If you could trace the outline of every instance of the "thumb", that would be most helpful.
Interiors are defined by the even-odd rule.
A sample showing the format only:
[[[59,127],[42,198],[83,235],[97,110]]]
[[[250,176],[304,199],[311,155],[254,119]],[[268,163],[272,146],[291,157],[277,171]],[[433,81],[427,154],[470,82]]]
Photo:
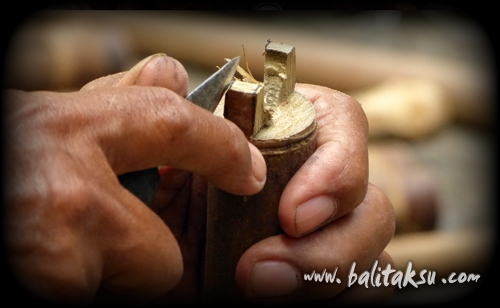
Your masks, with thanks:
[[[187,94],[188,84],[188,75],[182,64],[174,58],[170,57],[163,53],[158,53],[145,58],[132,67],[129,71],[119,73],[106,76],[92,81],[82,87],[81,91],[87,91],[101,88],[138,85],[143,86],[156,86],[170,89],[184,98]]]

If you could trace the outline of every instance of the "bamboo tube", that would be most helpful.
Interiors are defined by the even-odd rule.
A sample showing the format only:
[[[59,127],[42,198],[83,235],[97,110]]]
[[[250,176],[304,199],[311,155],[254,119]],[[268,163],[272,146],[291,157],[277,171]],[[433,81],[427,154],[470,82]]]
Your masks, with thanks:
[[[256,123],[255,118],[267,118],[262,128],[250,136],[250,141],[260,149],[265,159],[267,167],[267,181],[262,191],[252,196],[239,196],[230,194],[213,187],[209,188],[208,200],[204,300],[209,303],[239,303],[244,302],[237,288],[235,277],[236,266],[242,254],[252,245],[263,239],[283,232],[278,219],[278,207],[281,194],[289,180],[315,150],[317,129],[314,110],[311,103],[306,97],[294,92],[295,48],[279,44],[269,44],[267,48],[266,61],[266,73],[264,80],[264,103],[259,102],[263,97],[260,93],[260,85],[252,85],[231,87],[226,96],[225,107],[232,109],[242,106],[242,110],[249,111],[245,118],[244,113],[226,112],[237,125],[248,123]],[[248,109],[244,106],[258,107]],[[252,113],[256,109],[257,117]],[[263,113],[267,115],[263,117],[259,113]]]

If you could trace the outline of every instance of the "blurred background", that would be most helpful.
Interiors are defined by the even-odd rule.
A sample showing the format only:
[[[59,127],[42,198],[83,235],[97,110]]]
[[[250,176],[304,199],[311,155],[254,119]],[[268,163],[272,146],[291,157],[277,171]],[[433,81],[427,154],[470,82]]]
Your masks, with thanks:
[[[397,220],[396,234],[387,249],[394,259],[398,269],[404,270],[408,261],[412,260],[415,270],[425,269],[437,272],[435,285],[397,288],[390,304],[433,304],[460,300],[484,288],[488,278],[494,275],[494,256],[496,252],[496,211],[494,198],[496,87],[497,60],[488,26],[478,17],[464,10],[437,4],[420,5],[401,3],[375,8],[356,4],[337,7],[332,10],[308,11],[287,10],[291,7],[273,1],[251,5],[248,10],[216,11],[171,10],[187,8],[159,3],[148,7],[131,3],[111,7],[80,3],[57,6],[23,15],[5,41],[4,87],[33,90],[75,91],[92,79],[128,69],[141,59],[154,53],[165,53],[181,61],[189,73],[191,90],[225,63],[224,59],[242,55],[241,65],[248,68],[257,80],[263,80],[264,47],[268,39],[297,47],[297,81],[322,85],[348,93],[362,104],[370,123],[370,181],[382,188],[394,204]],[[478,282],[446,284],[440,282],[452,272],[482,275]],[[227,8],[238,9],[243,7],[218,4],[213,6],[187,7],[197,9]],[[119,9],[112,11],[95,9]]]

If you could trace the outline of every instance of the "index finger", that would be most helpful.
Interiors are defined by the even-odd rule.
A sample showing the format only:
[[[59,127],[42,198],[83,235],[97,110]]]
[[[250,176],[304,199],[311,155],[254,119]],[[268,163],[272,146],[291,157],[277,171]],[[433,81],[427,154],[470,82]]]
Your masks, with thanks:
[[[204,109],[193,104],[170,90],[159,87],[146,87],[132,86],[77,92],[81,99],[87,103],[79,108],[87,127],[92,132],[93,138],[106,157],[110,165],[117,175],[129,172],[151,168],[162,165],[189,171],[202,176],[208,181],[220,188],[236,194],[253,194],[261,190],[265,179],[265,163],[259,151],[248,142],[242,131],[230,121],[216,116]]]
[[[297,84],[296,91],[306,95],[314,105],[318,124],[318,146],[316,150],[288,183],[281,197],[279,209],[279,215],[281,226],[288,235],[296,237],[306,234],[340,217],[353,210],[365,198],[368,182],[368,152],[367,148],[368,132],[368,122],[360,104],[351,97],[341,92],[315,85]]]
[[[241,139],[241,132],[231,123],[214,116],[202,109],[183,99],[187,92],[188,76],[182,64],[175,59],[160,53],[143,59],[127,72],[107,76],[91,82],[82,88],[83,92],[119,86],[125,92],[124,86],[149,86],[160,87],[166,89],[143,89],[143,97],[129,97],[125,108],[132,108],[124,114],[130,117],[122,127],[124,134],[127,129],[132,131],[127,133],[129,142],[109,143],[109,148],[122,154],[120,158],[132,158],[131,165],[115,165],[115,171],[120,174],[124,173],[121,169],[136,171],[152,164],[167,165],[194,172],[206,177],[215,185],[238,194],[254,194],[260,185],[248,183],[249,179],[237,179],[243,174],[256,171],[259,183],[265,176],[265,163],[256,148]],[[109,117],[115,117],[124,111],[125,105],[120,106],[118,111]],[[144,103],[144,98],[157,101]],[[124,150],[123,145],[136,145]],[[155,154],[167,155],[163,158],[155,157]],[[153,144],[143,144],[149,141],[153,141]],[[117,101],[114,95],[112,101]]]

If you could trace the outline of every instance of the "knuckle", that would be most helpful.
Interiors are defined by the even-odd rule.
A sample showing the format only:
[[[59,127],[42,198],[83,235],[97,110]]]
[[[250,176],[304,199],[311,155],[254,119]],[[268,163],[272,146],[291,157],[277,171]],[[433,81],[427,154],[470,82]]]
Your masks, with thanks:
[[[189,133],[193,124],[195,124],[196,118],[189,110],[189,105],[173,92],[165,89],[157,88],[148,88],[147,96],[151,106],[148,107],[155,113],[152,117],[158,119],[158,124],[162,133],[164,133],[163,138],[167,139],[171,142],[180,141]],[[157,104],[158,101],[162,101],[166,102],[167,106]]]
[[[355,119],[367,129],[368,129],[368,121],[366,115],[362,106],[354,97],[348,95],[344,95],[342,101],[345,105],[347,110],[349,110],[351,114],[351,116]]]
[[[390,211],[392,208],[392,204],[391,202],[385,193],[378,187],[377,186],[370,183],[368,188],[369,194],[371,199],[378,204],[380,204],[382,209],[385,211]]]
[[[68,175],[61,177],[57,176],[48,180],[42,176],[36,174],[29,180],[21,181],[21,179],[17,179],[9,186],[10,188],[7,194],[7,214],[11,214],[16,217],[20,214],[22,218],[27,212],[32,213],[36,216],[53,221],[62,217],[72,217],[85,205],[91,204],[92,192],[86,184],[80,179],[77,180]]]
[[[87,192],[81,185],[74,185],[61,181],[55,184],[47,185],[39,185],[40,181],[35,181],[33,185],[22,184],[20,188],[9,196],[16,199],[8,199],[9,205],[6,209],[9,223],[6,227],[5,238],[14,275],[28,288],[49,297],[57,293],[57,300],[69,301],[82,299],[89,295],[90,287],[88,277],[82,270],[83,266],[79,246],[79,242],[68,219],[75,221],[80,214]]]
[[[367,164],[361,163],[353,158],[355,156],[351,156],[349,160],[346,161],[340,174],[338,180],[334,183],[336,184],[335,189],[338,198],[342,200],[347,204],[351,204],[353,207],[357,205],[362,202],[366,195],[368,187],[368,175],[366,169],[361,169],[357,166],[362,166]]]
[[[96,204],[96,199],[95,194],[90,185],[86,184],[82,179],[70,179],[72,180],[60,181],[53,181],[48,190],[47,195],[50,200],[49,202],[53,207],[54,210],[60,212],[63,216],[68,226],[78,226],[80,222],[84,221],[83,216],[91,211],[91,207]]]
[[[394,209],[392,203],[388,197],[381,189],[371,183],[368,190],[367,197],[368,202],[373,203],[374,207],[377,209],[374,213],[374,220],[379,222],[380,225],[385,227],[383,228],[388,231],[387,236],[392,237],[395,230],[395,226],[396,222]]]

